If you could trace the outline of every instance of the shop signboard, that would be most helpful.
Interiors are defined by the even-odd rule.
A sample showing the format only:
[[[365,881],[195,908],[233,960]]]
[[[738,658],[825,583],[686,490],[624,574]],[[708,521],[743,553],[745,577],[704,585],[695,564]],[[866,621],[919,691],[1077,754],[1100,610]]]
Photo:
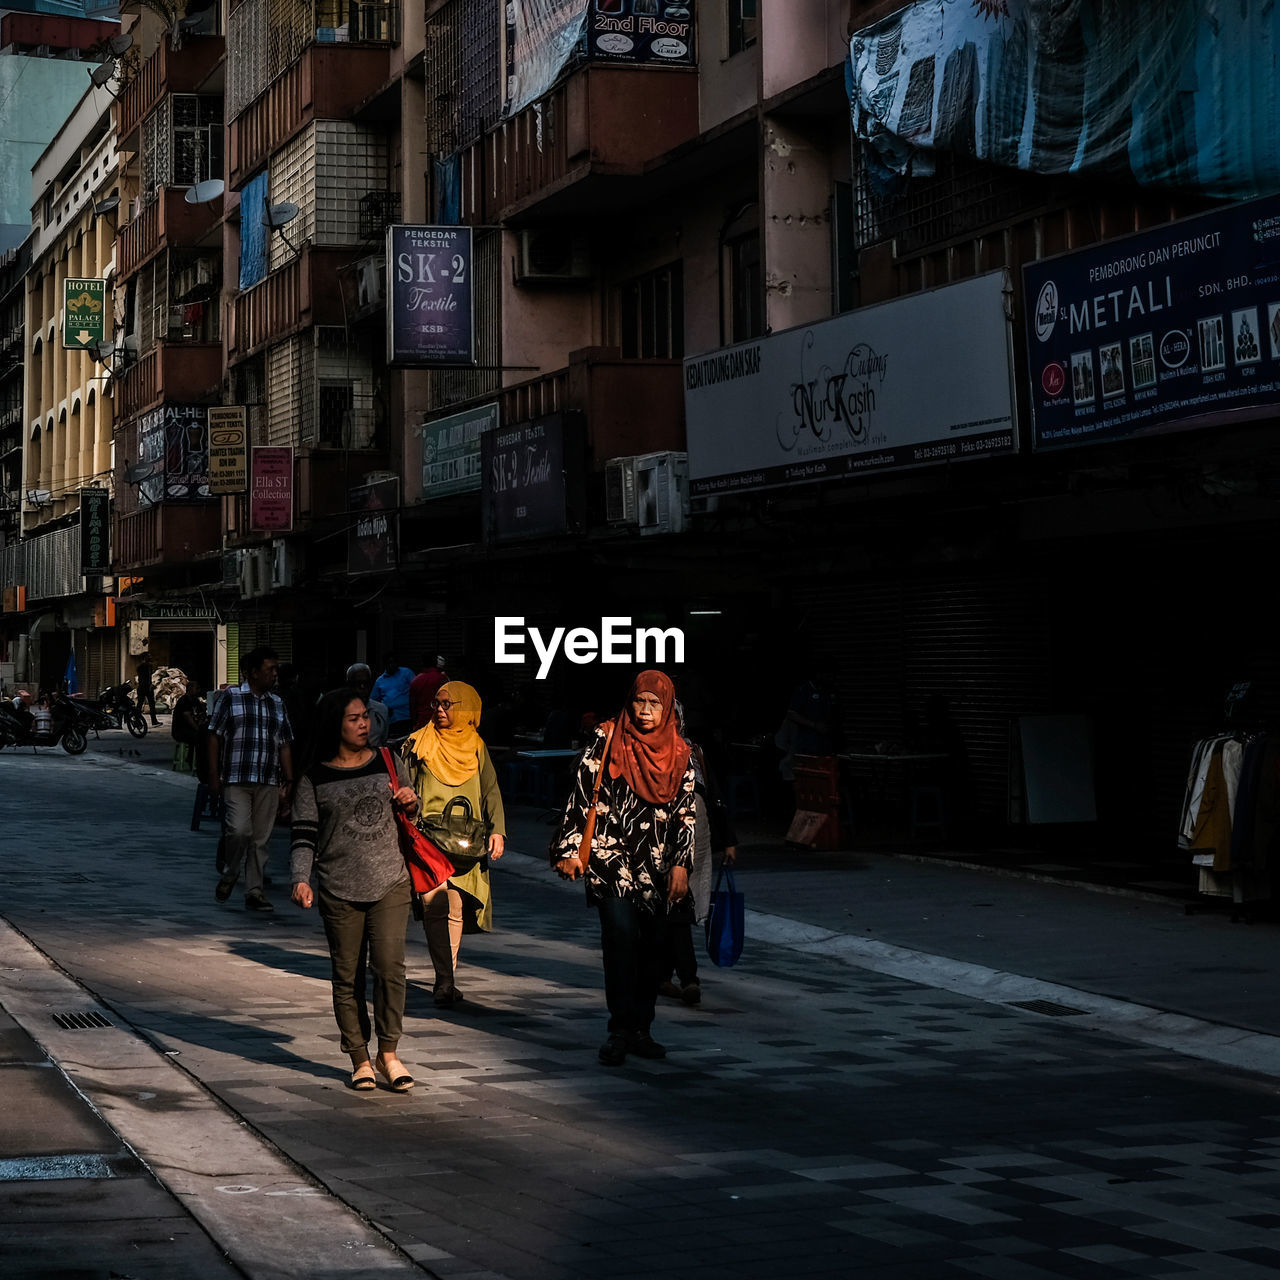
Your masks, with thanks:
[[[393,225],[387,229],[387,363],[397,367],[428,367],[470,365],[475,364],[472,279],[472,233],[470,227]]]
[[[691,495],[757,490],[1014,453],[1018,446],[1006,273],[999,271],[684,360],[685,399]]]
[[[1273,415],[1280,400],[1280,198],[1268,198],[1231,207],[1024,266],[1024,289],[1034,448],[1052,449]]]
[[[457,414],[423,423],[419,429],[422,448],[421,473],[422,499],[427,500],[455,494],[477,491],[481,488],[481,435],[499,426],[499,404],[491,403]]]
[[[103,341],[106,335],[106,282],[101,279],[68,278],[63,281],[63,344],[64,348],[84,350],[95,343]]]
[[[287,532],[293,528],[294,477],[293,470],[293,451],[292,447],[259,446],[251,449],[250,530],[258,532]]]
[[[86,578],[110,574],[110,499],[108,491],[102,488],[84,488],[79,492],[81,572]]]
[[[232,494],[244,492],[248,486],[247,443],[247,423],[245,406],[214,406],[208,409],[209,459],[209,492],[214,495]]]
[[[486,539],[494,542],[536,536],[552,536],[566,532],[580,521],[582,433],[576,414],[557,413],[525,423],[495,429],[482,435],[482,512]]]
[[[693,65],[694,0],[593,0],[588,21],[588,56],[594,61],[615,61],[661,65]]]
[[[348,506],[350,526],[348,549],[348,570],[350,574],[393,571],[397,564],[397,538],[399,499],[399,477],[387,477],[349,490]]]

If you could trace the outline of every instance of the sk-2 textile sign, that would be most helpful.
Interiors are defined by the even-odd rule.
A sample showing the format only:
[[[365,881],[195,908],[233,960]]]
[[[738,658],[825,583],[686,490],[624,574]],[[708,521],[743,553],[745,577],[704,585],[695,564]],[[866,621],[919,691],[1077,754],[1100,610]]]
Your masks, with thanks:
[[[246,410],[244,406],[219,406],[208,408],[209,466],[209,493],[216,495],[240,493],[248,488],[247,439]]]
[[[1006,317],[1007,274],[994,273],[684,360],[685,398],[691,494],[700,495],[764,489],[839,477],[1012,453],[1017,447],[1010,325]]]
[[[616,61],[665,65],[691,65],[693,61],[694,0],[594,0],[588,21],[588,57],[595,61]]]
[[[387,321],[388,363],[400,367],[425,367],[475,364],[472,289],[472,236],[470,228],[393,225],[387,229]]]
[[[583,432],[579,414],[556,413],[533,421],[489,431],[482,436],[482,514],[486,540],[493,541],[564,533],[581,522]]]
[[[494,403],[422,424],[419,430],[422,446],[421,483],[423,500],[474,491],[481,489],[481,435],[499,426],[499,405]]]
[[[110,526],[110,498],[107,490],[100,488],[85,488],[79,492],[81,573],[87,577],[110,574],[109,530]]]
[[[1280,402],[1280,199],[1268,197],[1024,266],[1024,292],[1035,447],[1056,448],[1271,414]]]
[[[63,347],[73,349],[86,349],[92,344],[103,340],[106,332],[106,283],[100,279],[68,278],[64,281],[63,298]]]
[[[272,447],[254,447],[251,452],[250,530],[262,532],[286,532],[292,529],[294,492],[293,451],[291,447]]]
[[[395,570],[397,562],[397,527],[399,503],[399,477],[392,477],[357,487],[349,491],[348,509],[351,526],[348,547],[348,571],[352,574]]]

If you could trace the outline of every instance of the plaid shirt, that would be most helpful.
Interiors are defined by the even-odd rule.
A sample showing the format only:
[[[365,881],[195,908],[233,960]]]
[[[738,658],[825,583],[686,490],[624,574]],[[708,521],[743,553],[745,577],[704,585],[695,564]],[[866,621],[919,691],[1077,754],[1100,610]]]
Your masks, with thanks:
[[[292,742],[292,731],[283,701],[274,693],[258,695],[240,688],[231,688],[219,698],[209,730],[223,740],[222,781],[226,784],[280,784],[283,780],[280,764],[280,749]]]

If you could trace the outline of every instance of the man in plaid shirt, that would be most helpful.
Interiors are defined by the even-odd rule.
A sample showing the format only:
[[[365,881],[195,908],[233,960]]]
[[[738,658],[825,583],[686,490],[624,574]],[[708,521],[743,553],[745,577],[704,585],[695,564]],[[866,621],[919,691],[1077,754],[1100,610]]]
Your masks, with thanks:
[[[246,655],[242,668],[248,673],[247,687],[229,688],[218,702],[209,729],[209,785],[212,795],[224,797],[226,845],[224,858],[226,870],[214,889],[217,902],[227,901],[244,867],[247,910],[270,912],[274,909],[262,891],[267,848],[281,801],[287,801],[294,777],[291,748],[292,732],[283,700],[272,691],[278,675],[278,654],[262,646]]]

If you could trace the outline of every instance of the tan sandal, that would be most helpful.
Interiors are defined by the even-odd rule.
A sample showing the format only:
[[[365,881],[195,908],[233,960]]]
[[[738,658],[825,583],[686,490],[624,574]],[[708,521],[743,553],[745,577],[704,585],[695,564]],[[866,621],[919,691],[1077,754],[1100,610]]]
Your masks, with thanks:
[[[370,1091],[376,1089],[376,1076],[373,1064],[370,1060],[366,1059],[353,1069],[350,1078],[350,1088],[356,1091]]]
[[[406,1092],[414,1087],[416,1082],[397,1058],[393,1057],[392,1064],[380,1053],[375,1060],[376,1069],[387,1081],[391,1089],[398,1092]]]

